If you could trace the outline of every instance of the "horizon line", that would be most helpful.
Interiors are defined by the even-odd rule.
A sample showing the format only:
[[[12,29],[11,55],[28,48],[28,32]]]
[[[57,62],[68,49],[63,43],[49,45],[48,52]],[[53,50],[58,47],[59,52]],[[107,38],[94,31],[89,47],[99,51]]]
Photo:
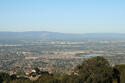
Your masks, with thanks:
[[[42,30],[44,31],[40,30],[42,31],[34,31],[31,30],[27,31],[0,31],[1,32],[47,32],[58,33],[71,34],[125,34],[125,31],[124,33],[122,32],[93,32],[81,33],[76,33],[64,32],[60,32],[54,31],[56,32],[52,31],[48,31]]]

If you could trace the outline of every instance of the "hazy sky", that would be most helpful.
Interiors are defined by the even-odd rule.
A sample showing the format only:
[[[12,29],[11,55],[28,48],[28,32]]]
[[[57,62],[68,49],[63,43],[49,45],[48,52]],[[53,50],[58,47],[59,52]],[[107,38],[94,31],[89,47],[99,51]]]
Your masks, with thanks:
[[[0,31],[52,31],[56,32],[75,33],[86,33],[105,32],[116,32],[125,33],[125,0],[0,0]]]

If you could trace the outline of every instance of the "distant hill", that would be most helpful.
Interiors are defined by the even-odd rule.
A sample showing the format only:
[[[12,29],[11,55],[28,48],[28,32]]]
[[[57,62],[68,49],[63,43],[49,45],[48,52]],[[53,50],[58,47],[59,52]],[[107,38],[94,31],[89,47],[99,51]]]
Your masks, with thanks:
[[[57,39],[62,40],[75,39],[79,39],[84,38],[82,36],[84,35],[78,34],[72,34],[62,33],[54,32],[40,31],[33,31],[35,32],[31,31],[33,32],[0,32],[0,39],[45,39],[50,40],[48,39],[52,40],[55,39],[53,40]]]
[[[87,33],[89,34],[84,34],[84,38],[93,39],[125,39],[125,34],[123,33]]]
[[[3,39],[13,39],[11,40],[18,39],[25,39],[23,40],[27,39],[27,40],[31,39],[36,40],[34,39],[39,39],[43,40],[41,39],[50,40],[76,40],[91,39],[125,39],[125,34],[119,33],[95,33],[81,34],[77,34],[63,33],[54,32],[40,31],[32,31],[30,32],[0,32],[0,40]]]

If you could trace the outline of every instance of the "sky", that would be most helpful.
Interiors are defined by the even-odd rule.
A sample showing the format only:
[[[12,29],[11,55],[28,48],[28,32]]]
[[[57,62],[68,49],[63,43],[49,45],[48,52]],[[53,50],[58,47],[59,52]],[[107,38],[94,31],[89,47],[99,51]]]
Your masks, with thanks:
[[[55,32],[74,33],[111,33],[125,33],[125,0],[0,0],[0,31],[16,31],[20,32],[25,31],[50,31]]]

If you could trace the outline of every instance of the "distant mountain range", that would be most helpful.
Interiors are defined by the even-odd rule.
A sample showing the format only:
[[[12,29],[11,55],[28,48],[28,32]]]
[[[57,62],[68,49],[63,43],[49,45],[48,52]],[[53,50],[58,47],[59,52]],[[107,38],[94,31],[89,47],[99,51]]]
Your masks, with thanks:
[[[29,32],[0,32],[0,40],[3,39],[29,39],[27,40],[31,39],[35,40],[33,39],[39,39],[43,40],[41,39],[50,40],[76,40],[91,39],[125,39],[125,34],[121,33],[93,33],[81,34],[77,34],[63,33],[54,32],[40,31],[33,31]]]

